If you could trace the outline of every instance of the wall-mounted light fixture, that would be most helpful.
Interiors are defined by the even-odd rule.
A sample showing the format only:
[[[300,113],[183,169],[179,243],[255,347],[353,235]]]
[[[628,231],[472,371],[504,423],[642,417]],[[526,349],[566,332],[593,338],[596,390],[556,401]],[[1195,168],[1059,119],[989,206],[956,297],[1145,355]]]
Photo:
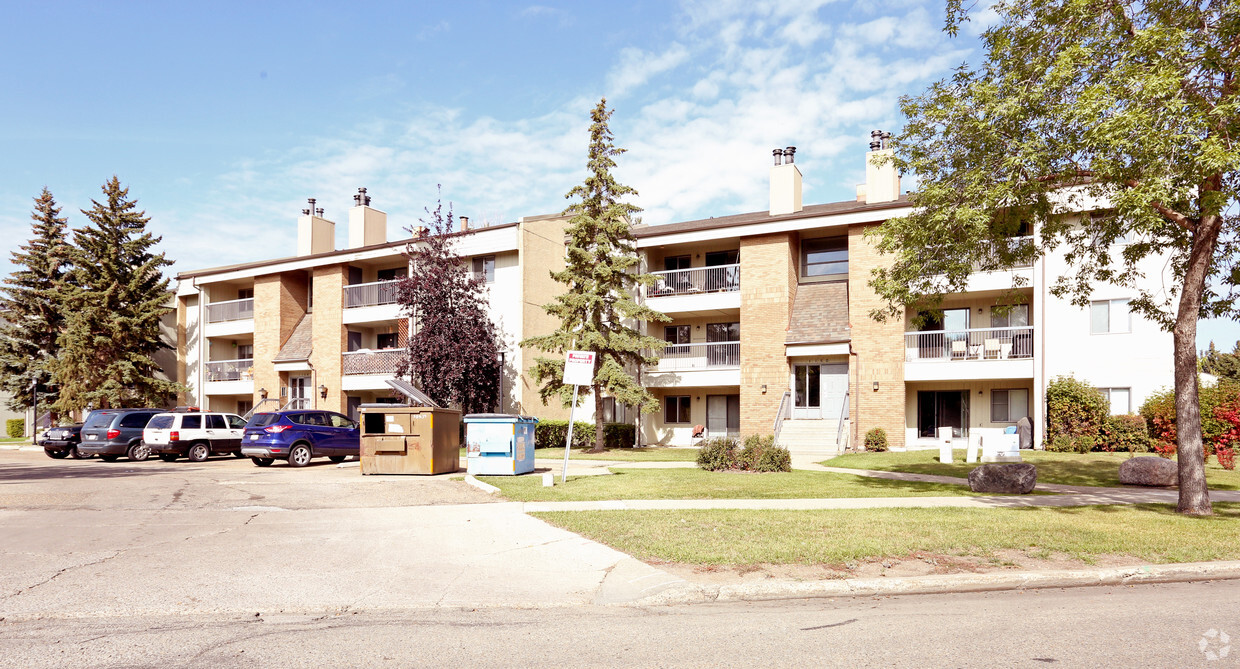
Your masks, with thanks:
[[[259,391],[260,399],[264,400],[268,398],[268,391],[264,388],[260,388]]]
[[[767,392],[767,386],[766,384],[762,384],[760,388],[760,390],[762,394],[766,394]]]
[[[984,309],[983,307],[979,307],[978,312],[980,313],[984,313]]]
[[[879,380],[878,382],[877,380],[873,382],[873,391],[877,392],[879,389]]]
[[[323,399],[326,399],[328,392],[328,388],[324,385],[320,385],[319,388],[320,397]]]

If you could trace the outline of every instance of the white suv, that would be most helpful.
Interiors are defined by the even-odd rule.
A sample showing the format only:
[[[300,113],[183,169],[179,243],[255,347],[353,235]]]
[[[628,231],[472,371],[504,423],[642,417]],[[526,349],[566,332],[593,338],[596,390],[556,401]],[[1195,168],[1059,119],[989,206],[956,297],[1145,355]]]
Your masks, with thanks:
[[[211,454],[231,454],[241,458],[240,447],[246,421],[235,414],[193,411],[195,412],[160,413],[152,417],[143,431],[142,442],[163,461],[171,462],[183,455],[193,462],[204,462]]]

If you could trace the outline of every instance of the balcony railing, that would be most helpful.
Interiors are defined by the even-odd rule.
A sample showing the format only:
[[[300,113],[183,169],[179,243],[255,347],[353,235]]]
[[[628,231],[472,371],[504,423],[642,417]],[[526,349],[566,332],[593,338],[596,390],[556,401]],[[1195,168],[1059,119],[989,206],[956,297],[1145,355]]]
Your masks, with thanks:
[[[669,345],[659,354],[660,360],[656,371],[679,371],[701,369],[738,367],[740,363],[740,342],[713,342]]]
[[[656,277],[656,283],[648,289],[648,296],[652,297],[719,292],[732,292],[739,291],[740,275],[739,264],[726,265],[654,272],[650,273]]]
[[[210,303],[206,305],[206,317],[208,323],[233,321],[249,319],[253,318],[254,302],[252,297],[242,299]]]
[[[364,350],[342,353],[342,374],[347,375],[380,374],[395,374],[400,363],[406,355],[406,348],[398,349]]]
[[[1005,251],[1008,256],[1030,252],[1034,241],[1032,236],[1021,236],[1008,238],[1000,242],[993,241],[983,242],[980,248],[984,254],[976,264],[976,269],[983,270],[999,267],[1002,260],[1000,251]],[[1012,265],[1012,269],[1027,268],[1032,266],[1032,260],[1018,260]]]
[[[950,331],[927,331],[906,333],[906,362],[921,361],[971,361],[1033,358],[1033,327],[1008,327],[1003,328],[984,328]]]
[[[397,300],[397,280],[388,280],[369,283],[349,285],[344,287],[344,308],[351,308],[395,304]]]
[[[253,359],[237,359],[235,360],[213,361],[205,363],[207,381],[228,381],[253,380]]]

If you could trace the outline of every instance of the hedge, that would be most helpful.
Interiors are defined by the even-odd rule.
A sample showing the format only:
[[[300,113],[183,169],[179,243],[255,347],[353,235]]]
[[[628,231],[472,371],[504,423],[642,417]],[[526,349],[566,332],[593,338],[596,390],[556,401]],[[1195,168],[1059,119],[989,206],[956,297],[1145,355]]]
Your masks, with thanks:
[[[1102,392],[1085,382],[1070,376],[1058,376],[1047,386],[1047,425],[1046,444],[1049,451],[1074,451],[1085,454],[1102,445],[1102,429],[1109,415],[1109,406]]]
[[[568,420],[539,420],[535,432],[535,443],[537,448],[562,448],[567,438]],[[630,447],[634,444],[635,426],[629,423],[604,423],[604,444],[606,448],[619,448]],[[575,420],[572,447],[576,449],[589,449],[594,447],[595,424]]]
[[[25,429],[24,418],[13,418],[6,421],[6,433],[11,438],[22,438],[25,433]]]

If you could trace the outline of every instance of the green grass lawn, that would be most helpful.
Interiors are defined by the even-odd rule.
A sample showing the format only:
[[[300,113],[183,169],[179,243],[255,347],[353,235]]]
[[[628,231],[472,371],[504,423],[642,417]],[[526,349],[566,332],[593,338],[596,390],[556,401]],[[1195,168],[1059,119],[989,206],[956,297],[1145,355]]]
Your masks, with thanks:
[[[974,495],[967,486],[895,481],[824,472],[799,471],[761,474],[732,472],[711,472],[699,469],[628,469],[613,466],[613,475],[570,476],[567,483],[548,488],[542,486],[540,476],[505,477],[479,477],[479,479],[498,487],[506,498],[516,501],[586,501],[624,499],[750,499],[884,497]]]
[[[1023,461],[1036,465],[1038,482],[1085,486],[1119,486],[1118,471],[1120,464],[1131,456],[1126,453],[1097,453],[1083,454],[1025,450],[1021,452]],[[894,471],[964,477],[978,465],[964,463],[966,450],[954,450],[952,464],[940,464],[937,449],[920,451],[845,454],[823,462],[827,466],[885,471]],[[1222,490],[1240,490],[1240,471],[1226,471],[1212,458],[1206,469],[1209,488]]]
[[[600,453],[590,453],[583,449],[574,449],[570,455],[570,460],[595,460],[637,462],[695,462],[699,449],[688,448],[650,447],[648,448],[625,448],[607,449]],[[564,448],[536,448],[535,459],[552,459],[563,460]],[[460,448],[460,457],[467,457],[465,447]]]
[[[1104,506],[1059,508],[983,509],[933,508],[795,511],[714,510],[549,512],[533,515],[641,559],[705,565],[798,564],[838,564],[854,560],[905,557],[918,551],[952,555],[986,556],[1001,549],[1052,551],[1090,562],[1103,555],[1125,555],[1156,563],[1240,559],[1240,503],[1216,503],[1214,517],[1194,518],[1178,515],[1170,505]]]

